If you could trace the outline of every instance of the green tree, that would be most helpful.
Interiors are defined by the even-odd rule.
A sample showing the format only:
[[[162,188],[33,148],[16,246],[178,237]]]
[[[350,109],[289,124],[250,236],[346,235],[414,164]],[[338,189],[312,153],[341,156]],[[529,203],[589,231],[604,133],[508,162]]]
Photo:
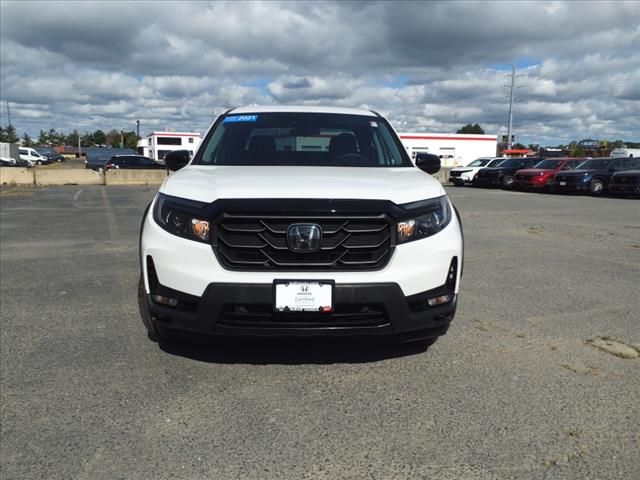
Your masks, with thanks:
[[[468,123],[457,131],[456,133],[461,134],[483,134],[485,133],[481,126],[477,123],[472,125],[473,124]]]
[[[531,150],[535,152],[538,152],[540,149],[540,145],[538,144],[529,144],[528,147]]]
[[[123,133],[124,139],[124,147],[126,148],[130,148],[136,150],[137,148],[138,137],[135,131],[128,131]]]
[[[22,141],[22,145],[26,147],[31,147],[35,145],[31,137],[25,132],[23,135]]]
[[[120,146],[121,140],[120,136],[120,132],[114,129],[110,129],[106,134],[105,139],[105,143],[109,146],[116,148]]]
[[[77,129],[74,129],[73,131],[66,136],[64,143],[68,145],[78,147],[79,133]]]
[[[12,126],[14,125],[9,125],[1,129],[0,134],[1,132],[1,139],[0,141],[8,143],[13,143],[18,142],[18,137],[16,133],[15,127]]]
[[[91,134],[92,139],[92,143],[96,145],[102,145],[106,144],[106,135],[102,130],[98,129]]]
[[[576,142],[571,142],[569,145],[570,152],[570,156],[573,157],[582,157],[586,156],[586,152],[583,146]]]
[[[66,137],[62,132],[58,132],[52,128],[47,131],[41,129],[38,138],[38,143],[45,145],[59,145],[65,143]]]
[[[94,145],[92,133],[86,132],[81,135],[81,144],[87,146],[92,146]]]

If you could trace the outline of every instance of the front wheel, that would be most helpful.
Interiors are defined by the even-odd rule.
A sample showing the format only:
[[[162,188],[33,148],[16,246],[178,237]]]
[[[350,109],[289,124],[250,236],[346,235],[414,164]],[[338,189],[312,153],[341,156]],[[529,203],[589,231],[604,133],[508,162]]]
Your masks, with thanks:
[[[590,183],[590,194],[593,196],[601,196],[604,191],[604,184],[603,180],[598,178],[594,178]]]
[[[506,175],[503,177],[502,184],[503,188],[512,189],[514,184],[514,177],[511,175]]]

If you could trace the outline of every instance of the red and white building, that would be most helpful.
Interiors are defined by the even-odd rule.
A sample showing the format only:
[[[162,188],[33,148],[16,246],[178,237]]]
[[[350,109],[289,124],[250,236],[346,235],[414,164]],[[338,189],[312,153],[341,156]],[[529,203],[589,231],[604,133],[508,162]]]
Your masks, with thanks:
[[[162,132],[152,132],[149,136],[138,141],[137,148],[138,153],[153,159],[162,163],[167,153],[176,150],[190,150],[192,157],[198,148],[201,140],[200,132],[172,132],[164,131]]]
[[[428,153],[438,155],[441,159],[441,163],[443,167],[465,166],[479,157],[495,157],[497,153],[497,135],[473,134],[450,134],[428,133],[398,133],[413,162],[417,153]]]

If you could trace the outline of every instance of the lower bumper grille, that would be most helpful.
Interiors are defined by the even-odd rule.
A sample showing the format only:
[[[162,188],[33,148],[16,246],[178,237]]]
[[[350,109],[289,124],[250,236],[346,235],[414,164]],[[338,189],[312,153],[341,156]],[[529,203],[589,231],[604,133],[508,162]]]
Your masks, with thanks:
[[[284,329],[297,328],[316,328],[320,329],[335,328],[361,328],[382,327],[390,325],[383,304],[355,304],[335,305],[332,313],[323,314],[319,313],[275,313],[271,304],[225,304],[219,318],[218,325],[223,327],[244,328],[280,328]]]

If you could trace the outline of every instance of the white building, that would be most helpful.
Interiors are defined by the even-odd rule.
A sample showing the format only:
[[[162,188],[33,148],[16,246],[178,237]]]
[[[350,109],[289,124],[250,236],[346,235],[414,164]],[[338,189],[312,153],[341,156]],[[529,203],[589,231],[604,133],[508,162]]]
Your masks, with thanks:
[[[428,153],[438,155],[441,159],[441,163],[443,167],[463,166],[480,157],[495,157],[497,153],[497,135],[473,134],[449,134],[427,133],[398,133],[413,162],[417,153]]]
[[[190,150],[192,157],[199,146],[201,139],[200,133],[194,132],[168,132],[153,132],[147,137],[139,140],[137,146],[138,153],[158,161],[163,161],[167,153],[176,150]]]

